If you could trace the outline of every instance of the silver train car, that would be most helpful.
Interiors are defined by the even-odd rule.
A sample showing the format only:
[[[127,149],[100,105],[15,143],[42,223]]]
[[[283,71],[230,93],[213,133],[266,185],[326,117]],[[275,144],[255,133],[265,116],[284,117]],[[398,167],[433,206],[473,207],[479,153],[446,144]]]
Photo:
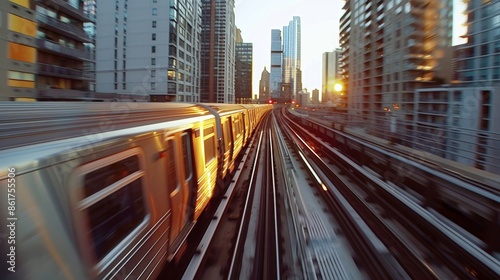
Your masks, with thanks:
[[[271,109],[271,105],[239,105],[171,103],[86,103],[68,102],[27,103],[1,102],[0,107],[0,218],[0,245],[0,279],[155,279],[166,262],[171,261],[180,250],[188,234],[213,197],[220,191],[235,165],[235,160],[263,115]]]

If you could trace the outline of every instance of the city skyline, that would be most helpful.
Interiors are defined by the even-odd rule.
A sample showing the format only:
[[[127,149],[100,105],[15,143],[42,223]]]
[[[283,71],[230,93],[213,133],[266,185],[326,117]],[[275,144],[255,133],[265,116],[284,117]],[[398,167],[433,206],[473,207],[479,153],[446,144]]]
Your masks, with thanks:
[[[317,88],[321,91],[322,81],[322,56],[324,52],[332,51],[339,46],[339,21],[342,14],[343,1],[321,0],[311,0],[271,1],[257,0],[253,1],[235,0],[236,25],[241,31],[244,42],[250,42],[254,44],[253,76],[253,93],[258,95],[260,76],[264,68],[270,69],[271,29],[279,29],[283,31],[283,27],[288,25],[293,16],[300,16],[302,25],[302,86],[310,91]],[[258,13],[252,13],[248,11],[255,11]]]
[[[319,89],[322,97],[322,53],[331,52],[339,47],[339,26],[340,18],[343,14],[344,1],[338,0],[279,0],[270,2],[263,0],[248,1],[244,0],[235,0],[235,11],[236,25],[241,31],[244,42],[251,42],[254,46],[253,71],[253,81],[252,89],[254,95],[259,93],[259,80],[264,67],[270,70],[271,29],[283,29],[295,15],[301,17],[302,31],[302,84],[310,92],[314,89]],[[467,30],[464,26],[465,18],[463,11],[465,6],[461,0],[453,0],[454,9],[453,32],[453,45],[464,43],[465,39],[459,37]],[[257,9],[258,16],[249,12]]]

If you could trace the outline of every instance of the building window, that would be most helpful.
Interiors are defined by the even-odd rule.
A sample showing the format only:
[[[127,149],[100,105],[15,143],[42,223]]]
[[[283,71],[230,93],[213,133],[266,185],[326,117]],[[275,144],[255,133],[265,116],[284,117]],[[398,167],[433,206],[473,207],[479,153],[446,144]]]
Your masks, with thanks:
[[[153,8],[152,10],[152,14],[153,16],[157,16],[157,8]]]
[[[151,48],[151,52],[154,53],[156,53],[156,46],[152,46]]]
[[[151,82],[151,90],[156,90],[156,86],[155,82]]]
[[[152,21],[152,28],[156,28],[157,22],[156,21]]]
[[[151,58],[151,65],[156,65],[156,59],[155,58]]]
[[[156,33],[153,33],[152,36],[152,40],[155,41],[156,39]]]
[[[150,75],[151,77],[155,77],[156,71],[157,70],[151,70]]]

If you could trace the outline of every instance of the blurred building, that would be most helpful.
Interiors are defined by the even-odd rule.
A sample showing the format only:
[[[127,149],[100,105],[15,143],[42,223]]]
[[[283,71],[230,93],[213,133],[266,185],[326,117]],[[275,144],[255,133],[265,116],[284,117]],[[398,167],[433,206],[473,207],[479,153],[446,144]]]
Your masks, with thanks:
[[[0,52],[7,55],[1,58],[3,67],[0,71],[0,100],[7,100],[82,100],[91,99],[94,95],[90,88],[93,78],[91,74],[85,70],[84,64],[87,62],[91,63],[95,60],[83,44],[88,43],[92,45],[93,41],[83,29],[83,23],[95,20],[83,12],[83,1],[75,0],[66,1],[58,0],[37,1],[23,0],[13,0],[9,1],[1,1],[0,6],[1,15],[5,14],[6,24],[0,24],[1,34],[6,34],[0,40]]]
[[[36,1],[36,16],[38,25],[37,36],[37,83],[38,99],[47,99],[66,100],[92,98],[93,94],[89,94],[92,90],[90,86],[93,82],[94,77],[92,73],[84,70],[86,63],[94,63],[95,59],[85,44],[93,44],[94,40],[84,31],[83,26],[84,22],[93,22],[95,18],[84,11],[83,1],[75,0],[61,1],[46,0],[48,1]]]
[[[500,93],[500,88],[488,86],[476,87],[447,86],[439,88],[416,89],[416,107],[414,113],[416,122],[412,125],[416,126],[412,147],[455,161],[480,169],[495,173],[500,172],[500,122],[493,121],[500,119]]]
[[[94,60],[90,61],[85,61],[83,67],[85,72],[92,76],[92,79],[89,84],[89,88],[91,91],[95,91],[95,73],[96,69],[95,64],[95,46],[96,28],[95,20],[97,11],[96,10],[97,6],[96,4],[96,0],[84,0],[83,7],[84,13],[95,21],[88,22],[84,22],[83,27],[84,30],[93,41],[92,43],[84,43],[85,48],[91,53],[91,56]]]
[[[236,35],[234,5],[234,0],[202,0],[202,12],[201,59],[201,85],[200,102],[235,103],[235,69]]]
[[[465,14],[467,15],[467,31],[463,38],[468,39],[466,43],[454,47],[455,52],[453,65],[455,72],[452,84],[439,87],[420,89],[416,91],[414,117],[414,125],[415,129],[413,145],[418,148],[473,167],[495,173],[500,172],[500,123],[494,120],[500,119],[500,58],[500,35],[498,26],[500,20],[495,24],[493,18],[500,19],[500,1],[491,1],[487,2],[476,0],[467,2]]]
[[[268,72],[265,66],[264,69],[261,74],[261,78],[259,84],[259,99],[262,101],[267,102],[267,101],[270,97],[270,75],[269,70]]]
[[[235,98],[236,103],[251,103],[252,97],[253,54],[253,43],[244,43],[241,35],[241,31],[237,28],[236,45],[235,74]]]
[[[36,36],[37,30],[36,15],[32,1],[0,1],[0,53],[4,55],[0,55],[0,100],[14,100],[29,99],[33,100],[37,97],[36,84],[36,73],[37,41]]]
[[[318,89],[314,89],[312,92],[311,103],[313,104],[317,104],[321,103],[319,101],[319,91]]]
[[[332,52],[327,52],[323,53],[322,60],[322,103],[332,103],[334,99],[335,94],[337,94],[334,88],[336,83],[342,83],[339,73],[339,60],[341,53],[341,49],[337,49]]]
[[[271,55],[270,78],[270,97],[272,98],[277,97],[281,97],[281,93],[283,69],[282,67],[283,59],[283,50],[282,43],[281,30],[277,29],[271,29]]]
[[[297,94],[295,99],[296,103],[297,104],[301,107],[306,107],[309,105],[310,101],[310,93],[305,90],[300,90]]]
[[[457,46],[457,66],[457,78],[462,85],[474,85],[478,86],[493,85],[500,85],[500,1],[496,0],[492,1],[471,0],[466,3],[467,27],[467,32],[464,37],[467,39],[467,43]]]
[[[283,58],[282,66],[283,72],[282,89],[283,87],[282,97],[289,99],[294,98],[297,93],[302,89],[301,55],[301,24],[300,17],[294,16],[287,26],[283,26]]]
[[[100,1],[97,7],[97,44],[96,85],[97,91],[111,93],[140,95],[148,97],[150,101],[159,102],[171,101],[186,102],[198,102],[200,98],[199,82],[200,78],[199,63],[200,58],[201,8],[198,1],[153,1],[146,5],[141,0],[118,0],[114,1]]]
[[[355,1],[346,1],[343,8],[345,12],[340,19],[340,45],[342,49],[342,57],[340,61],[342,70],[341,75],[348,78],[348,82],[345,86],[348,96],[348,107],[350,115],[359,116],[362,121],[372,121],[373,126],[377,124],[377,119],[384,117],[387,110],[398,108],[398,118],[411,121],[413,117],[415,89],[431,86],[451,80],[451,56],[446,55],[452,43],[452,16],[453,10],[452,1],[435,1],[427,0],[419,1],[401,0],[365,1],[357,0]]]

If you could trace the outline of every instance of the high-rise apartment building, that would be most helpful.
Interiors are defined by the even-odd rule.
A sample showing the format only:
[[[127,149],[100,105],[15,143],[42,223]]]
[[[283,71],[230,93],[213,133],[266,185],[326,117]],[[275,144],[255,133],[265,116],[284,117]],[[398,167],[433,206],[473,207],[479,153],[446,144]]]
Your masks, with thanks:
[[[413,147],[480,169],[495,173],[500,173],[500,123],[493,121],[500,118],[500,51],[500,30],[497,26],[500,22],[500,1],[486,1],[474,0],[467,2],[466,10],[468,27],[465,36],[467,43],[455,46],[456,51],[454,65],[455,71],[453,84],[439,87],[418,89],[415,96],[416,107],[414,111],[414,135]]]
[[[281,97],[282,76],[283,72],[282,64],[283,62],[283,52],[282,43],[281,30],[277,29],[273,29],[271,32],[271,52],[270,87],[270,97]]]
[[[202,0],[202,17],[201,64],[201,102],[235,103],[235,50],[236,32],[234,6],[234,0]]]
[[[337,49],[332,52],[327,52],[323,53],[322,60],[322,103],[330,103],[334,101],[335,95],[340,93],[335,91],[335,84],[342,84],[339,72],[339,60],[341,53],[341,49]]]
[[[287,26],[283,26],[283,76],[282,87],[285,91],[283,97],[288,98],[293,98],[302,88],[301,56],[301,24],[300,17],[294,16]]]
[[[467,39],[467,43],[457,46],[458,51],[457,56],[457,78],[461,84],[481,86],[490,85],[500,85],[500,1],[496,0],[488,1],[472,0],[467,2],[466,12],[467,16],[467,32],[465,36]]]
[[[265,66],[264,69],[261,74],[261,78],[259,84],[259,99],[262,101],[266,102],[270,97],[270,74],[268,70],[267,70]]]
[[[150,101],[159,102],[171,101],[186,102],[199,102],[199,60],[201,24],[201,8],[198,1],[158,1],[152,0],[147,4],[139,0],[116,0],[99,2],[97,11],[96,68],[97,77],[96,84],[97,91],[111,93],[141,95],[147,96]]]
[[[94,58],[91,51],[84,44],[93,44],[94,40],[84,31],[83,23],[94,21],[94,17],[84,11],[83,1],[76,0],[62,1],[64,0],[48,1],[36,1],[36,16],[38,25],[37,34],[37,79],[37,100],[61,100],[84,99],[91,90],[90,86],[93,82],[93,75],[85,69],[86,63],[94,63]]]
[[[93,61],[91,54],[85,47],[83,43],[93,43],[93,39],[89,37],[83,29],[83,22],[91,22],[95,20],[84,13],[82,1],[74,0],[65,1],[59,0],[44,1],[13,0],[0,2],[1,21],[5,17],[7,25],[0,24],[0,52],[5,53],[6,57],[1,58],[3,67],[0,71],[0,100],[83,100],[89,93],[89,86],[92,81],[92,77],[84,68],[84,63]]]
[[[83,67],[84,71],[93,79],[90,81],[89,88],[91,91],[95,91],[95,73],[96,69],[95,64],[95,46],[96,28],[95,21],[90,22],[84,22],[83,27],[84,30],[92,40],[92,43],[84,43],[85,49],[91,53],[92,61],[85,61]],[[91,18],[95,20],[96,14],[97,5],[96,0],[84,0],[83,5],[83,10],[86,15]]]
[[[23,1],[15,0],[17,1],[0,1],[0,54],[1,52],[0,61],[0,101],[10,100],[35,99],[37,95],[36,88],[36,75],[37,41],[36,36],[37,32],[36,15],[32,1],[27,0]]]
[[[420,1],[400,0],[367,1],[363,0],[352,0],[345,2],[344,8],[345,12],[340,21],[340,45],[343,51],[341,60],[342,74],[349,81],[345,85],[348,92],[348,108],[351,115],[361,116],[363,120],[375,120],[379,117],[384,117],[387,111],[397,111],[397,117],[410,122],[413,116],[415,89],[431,85],[451,79],[451,56],[445,56],[451,46],[452,30],[452,5],[450,0],[439,1],[425,0]]]

